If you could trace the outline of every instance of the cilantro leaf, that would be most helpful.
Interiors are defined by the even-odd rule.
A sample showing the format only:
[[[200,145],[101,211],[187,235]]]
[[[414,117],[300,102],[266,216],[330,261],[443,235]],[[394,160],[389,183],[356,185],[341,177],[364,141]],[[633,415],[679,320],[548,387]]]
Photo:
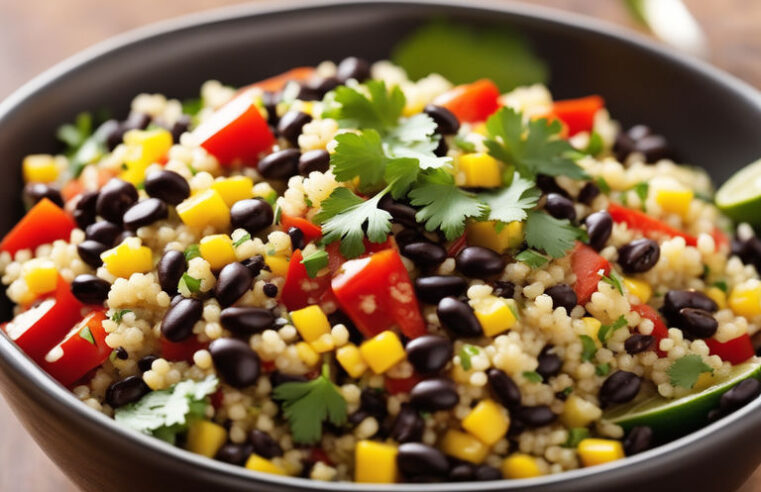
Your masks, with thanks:
[[[324,249],[318,249],[318,250],[303,258],[300,262],[305,266],[308,276],[311,278],[315,278],[320,270],[328,266],[329,255]]]
[[[535,383],[540,383],[544,380],[543,379],[541,375],[535,371],[524,371],[522,374],[523,377],[530,382]]]
[[[200,248],[198,244],[191,244],[185,249],[184,254],[186,261],[188,262],[192,259],[201,256],[200,252]]]
[[[349,181],[355,178],[359,178],[359,190],[367,190],[382,184],[385,168],[388,160],[383,149],[380,135],[375,129],[369,129],[358,133],[345,133],[336,135],[335,139],[337,143],[335,151],[331,156],[331,167],[338,181]]]
[[[575,427],[568,430],[568,437],[566,441],[562,446],[566,448],[576,448],[582,440],[588,438],[590,434],[588,428],[579,428]]]
[[[603,364],[598,364],[595,368],[595,372],[597,376],[603,377],[607,375],[610,371],[610,364],[608,363],[601,363]]]
[[[497,191],[480,193],[478,194],[478,198],[490,207],[488,216],[489,220],[495,220],[506,223],[525,220],[527,216],[527,211],[534,207],[537,203],[541,195],[540,191],[533,182],[523,178],[515,171],[512,181],[508,187],[502,188]]]
[[[532,268],[538,268],[545,264],[549,261],[549,258],[534,250],[530,249],[526,249],[515,256],[515,259],[524,263]]]
[[[594,181],[600,190],[603,194],[608,194],[612,191],[611,190],[610,186],[604,178],[597,176]]]
[[[460,149],[467,153],[473,153],[477,150],[475,144],[465,139],[464,135],[457,134],[454,139],[454,144]]]
[[[96,345],[93,335],[89,326],[85,326],[80,330],[79,335],[79,337],[85,340],[91,344]]]
[[[474,346],[466,344],[461,349],[459,353],[460,360],[460,364],[463,370],[467,371],[472,368],[471,360],[471,356],[479,354],[479,349]]]
[[[705,363],[700,355],[694,354],[689,354],[673,362],[667,371],[672,385],[688,389],[693,388],[701,374],[707,372],[713,373],[713,369]]]
[[[554,258],[560,258],[569,250],[574,246],[576,240],[582,238],[583,234],[581,230],[573,225],[566,219],[557,219],[543,212],[537,211],[528,211],[525,227],[525,238],[528,245],[533,248],[543,251]]]
[[[187,289],[190,293],[195,293],[200,292],[201,280],[191,276],[187,273],[183,273],[183,274],[178,284],[178,288],[182,288],[183,284]]]
[[[385,181],[390,184],[390,192],[393,198],[398,199],[402,198],[406,195],[410,188],[417,180],[420,170],[419,164],[415,159],[409,158],[398,158],[390,161],[387,165],[385,171]]]
[[[623,283],[622,285],[622,280],[619,274],[612,269],[608,275],[603,275],[601,279],[604,282],[612,286],[622,295],[624,294]]]
[[[589,138],[589,141],[586,147],[583,151],[584,153],[589,155],[596,156],[601,153],[604,148],[604,143],[602,138],[600,134],[595,131],[592,131]]]
[[[626,318],[622,314],[615,322],[609,325],[603,325],[599,328],[597,336],[600,342],[605,343],[608,339],[615,331],[628,325]]]
[[[645,203],[647,199],[649,191],[649,184],[643,181],[636,184],[631,188],[639,198],[641,203],[641,207],[644,212],[645,208]]]
[[[454,184],[454,177],[439,168],[422,174],[418,184],[409,194],[412,206],[424,206],[416,215],[417,222],[425,222],[425,230],[432,231],[440,227],[448,240],[452,240],[460,236],[464,230],[466,217],[479,217],[486,212],[487,206],[476,198],[473,194],[463,191]]]
[[[233,243],[233,246],[237,248],[238,247],[245,243],[246,241],[251,240],[251,235],[250,233],[246,233]]]
[[[713,286],[716,287],[726,293],[728,292],[728,286],[726,281],[722,280],[713,283]]]
[[[591,360],[595,355],[597,351],[596,345],[594,341],[590,336],[586,335],[579,335],[582,345],[582,350],[581,359],[583,362],[587,362]]]
[[[114,311],[111,317],[112,321],[119,323],[122,321],[124,315],[125,315],[130,312],[133,312],[129,309],[120,309],[122,310],[118,310]]]
[[[336,88],[332,103],[324,112],[323,116],[338,120],[340,127],[346,127],[370,129],[381,131],[397,123],[405,104],[404,94],[398,86],[393,86],[389,92],[383,81],[371,80],[365,84],[370,97],[368,97],[357,89],[344,86]]]

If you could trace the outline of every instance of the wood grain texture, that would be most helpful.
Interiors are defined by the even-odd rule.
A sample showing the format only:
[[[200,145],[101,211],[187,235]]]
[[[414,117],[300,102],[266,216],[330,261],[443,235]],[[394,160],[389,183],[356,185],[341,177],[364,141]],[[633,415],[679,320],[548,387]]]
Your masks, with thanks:
[[[126,2],[105,2],[93,0],[69,0],[58,2],[46,0],[0,1],[0,99],[29,79],[55,63],[98,41],[138,26],[190,12],[240,3],[234,0],[184,0],[180,2],[164,2],[153,0],[130,0]],[[685,0],[705,29],[710,42],[712,62],[761,88],[761,0]],[[77,490],[28,436],[0,398],[0,491],[68,492]],[[620,2],[591,0],[536,0],[532,3],[562,8],[608,20],[631,28],[635,28]],[[761,491],[761,467],[742,488],[742,492]]]

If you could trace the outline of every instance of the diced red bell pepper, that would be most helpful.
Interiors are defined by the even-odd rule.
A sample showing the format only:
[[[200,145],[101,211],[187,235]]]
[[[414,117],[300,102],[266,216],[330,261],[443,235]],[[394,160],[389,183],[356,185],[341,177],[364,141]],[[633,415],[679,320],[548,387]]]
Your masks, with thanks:
[[[309,455],[308,461],[312,463],[322,462],[330,466],[334,466],[335,464],[329,457],[325,451],[321,448],[312,448]]]
[[[84,184],[82,176],[79,178],[70,180],[61,188],[61,194],[65,203],[77,196],[87,191]],[[98,168],[97,173],[97,184],[99,189],[106,184],[110,179],[116,176],[116,174],[113,170],[102,168]]]
[[[340,252],[340,242],[332,242],[325,247],[325,248],[329,255],[329,271],[334,275],[347,260]],[[362,240],[366,251],[359,257],[363,258],[373,253],[396,247],[396,243],[392,236],[388,236],[387,240],[381,243],[375,243],[371,242],[366,238]]]
[[[718,227],[714,227],[711,234],[714,240],[715,245],[717,251],[725,251],[729,249],[730,245],[730,241],[726,234]]]
[[[672,237],[683,237],[688,246],[697,246],[697,238],[683,232],[640,211],[627,208],[615,203],[610,202],[608,210],[614,222],[619,223],[625,223],[631,229],[638,230],[646,236],[650,237],[654,235],[666,235]]]
[[[281,292],[281,300],[289,310],[297,310],[313,304],[320,304],[334,299],[331,289],[331,280],[330,275],[324,275],[313,278],[309,278],[305,265],[302,263],[303,257],[301,250],[295,250],[292,255],[290,260],[285,282]]]
[[[755,355],[755,352],[750,337],[747,333],[723,343],[713,338],[706,339],[705,341],[709,348],[711,355],[718,355],[722,360],[727,361],[734,365],[744,362]]]
[[[216,411],[221,408],[223,403],[224,397],[224,391],[220,388],[210,395],[209,399],[212,406]]]
[[[194,134],[202,147],[218,159],[223,166],[228,166],[239,160],[245,165],[254,166],[258,161],[259,154],[271,148],[274,141],[274,137],[266,121],[255,104],[251,94],[242,94],[226,104],[195,129]]]
[[[301,230],[304,235],[305,244],[318,239],[322,237],[322,231],[320,226],[313,223],[305,218],[288,215],[284,213],[281,213],[280,220],[281,229],[287,232],[291,227],[295,227]]]
[[[71,232],[76,226],[74,219],[61,208],[45,197],[34,205],[3,239],[0,243],[0,250],[9,252],[12,256],[18,251],[24,249],[33,249],[41,245],[50,243],[59,239],[68,240]]]
[[[384,381],[384,385],[387,392],[391,395],[402,393],[409,393],[414,386],[423,379],[420,375],[412,373],[414,374],[412,376],[405,378],[392,378],[386,377]]]
[[[659,313],[652,307],[646,304],[631,305],[631,310],[638,313],[641,317],[652,321],[654,326],[651,335],[655,340],[653,347],[660,358],[667,355],[658,348],[660,341],[661,340],[668,337],[668,329]]]
[[[71,328],[82,319],[81,311],[83,306],[71,293],[69,284],[59,277],[56,290],[53,296],[43,300],[38,304],[19,314],[11,321],[5,325],[4,329],[12,341],[33,360],[40,363],[49,350],[62,340]]]
[[[109,356],[112,350],[105,342],[107,334],[101,323],[106,319],[105,310],[100,309],[92,312],[72,328],[62,341],[50,350],[41,363],[42,368],[55,379],[63,385],[68,387],[102,364]]]
[[[191,363],[193,362],[193,356],[196,351],[204,349],[208,346],[208,343],[203,343],[199,341],[197,337],[193,336],[181,342],[172,342],[162,337],[160,339],[161,357],[169,361],[185,361]]]
[[[455,257],[463,249],[467,246],[467,241],[466,234],[462,234],[462,235],[453,241],[451,243],[447,249],[447,253],[448,257]]]
[[[568,127],[568,137],[584,131],[591,132],[594,125],[594,118],[596,113],[605,106],[604,99],[596,94],[591,96],[575,99],[555,101],[553,104],[552,113]]]
[[[426,327],[407,271],[396,249],[387,249],[362,258],[350,260],[344,263],[332,280],[333,292],[342,309],[351,319],[363,335],[371,337],[385,330],[398,326],[402,333],[410,339],[426,334]]]
[[[590,299],[593,293],[597,291],[599,281],[603,275],[607,275],[610,271],[610,265],[608,261],[597,253],[594,249],[578,241],[575,247],[571,254],[571,264],[573,273],[576,275],[576,281],[573,287],[576,294],[578,304],[584,306]]]
[[[297,67],[280,74],[274,76],[249,85],[242,88],[238,91],[240,93],[256,87],[264,91],[275,92],[282,90],[288,82],[293,81],[299,82],[308,80],[314,75],[315,69],[310,66],[306,66],[302,67]]]
[[[485,120],[498,109],[499,105],[498,99],[500,95],[498,87],[490,79],[481,79],[470,84],[460,85],[435,98],[434,104],[442,106],[448,109],[462,122],[479,122]]]

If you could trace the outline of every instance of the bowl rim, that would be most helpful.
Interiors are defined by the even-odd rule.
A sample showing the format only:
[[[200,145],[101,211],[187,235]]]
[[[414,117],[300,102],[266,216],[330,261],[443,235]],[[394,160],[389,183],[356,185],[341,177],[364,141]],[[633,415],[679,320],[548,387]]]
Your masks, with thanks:
[[[221,23],[252,17],[286,15],[299,10],[314,11],[378,5],[451,7],[478,12],[497,12],[615,40],[632,49],[682,67],[696,76],[730,90],[761,112],[761,92],[735,77],[701,60],[682,54],[656,43],[637,32],[586,16],[545,6],[492,0],[299,0],[284,2],[268,0],[261,2],[216,8],[157,22],[113,36],[69,57],[31,79],[0,102],[0,123],[9,117],[16,108],[34,97],[38,91],[54,85],[61,78],[119,49],[155,38],[201,28],[205,25]],[[410,484],[361,484],[353,482],[324,482],[305,478],[277,476],[253,471],[198,455],[120,426],[111,418],[85,405],[68,390],[56,382],[25,355],[4,333],[0,337],[0,358],[10,378],[21,381],[49,403],[56,403],[57,411],[65,413],[67,417],[91,421],[116,436],[128,447],[150,451],[162,457],[207,473],[230,475],[244,482],[275,485],[312,490],[400,492],[405,490],[423,492],[462,490],[464,483]],[[549,486],[563,482],[618,476],[663,466],[665,458],[676,463],[689,447],[707,446],[726,437],[731,429],[738,434],[752,417],[761,425],[761,397],[716,422],[671,442],[617,462],[528,479],[467,483],[468,488],[477,491],[509,490]]]

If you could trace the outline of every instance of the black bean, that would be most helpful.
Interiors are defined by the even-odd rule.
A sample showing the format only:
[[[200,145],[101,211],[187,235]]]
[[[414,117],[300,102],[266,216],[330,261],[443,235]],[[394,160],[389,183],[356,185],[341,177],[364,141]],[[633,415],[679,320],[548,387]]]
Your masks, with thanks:
[[[269,282],[264,284],[262,288],[263,292],[267,297],[272,298],[276,297],[278,293],[278,287],[274,284]]]
[[[250,432],[250,439],[255,453],[260,456],[267,459],[282,456],[283,453],[281,448],[277,441],[268,434],[261,430],[255,429]]]
[[[132,237],[136,237],[136,235],[134,231],[128,230],[124,230],[119,234],[114,242],[115,246],[120,244],[126,239]]]
[[[128,118],[123,122],[122,127],[125,132],[130,130],[137,129],[142,130],[146,129],[151,122],[152,119],[150,115],[144,113],[136,112],[131,112],[128,116]]]
[[[292,250],[303,249],[305,245],[304,242],[304,235],[301,229],[294,227],[290,227],[287,232],[290,239],[291,243]]]
[[[139,360],[137,364],[139,370],[144,373],[151,369],[153,363],[158,357],[151,355],[146,355]]]
[[[253,452],[253,446],[249,443],[240,444],[230,443],[225,443],[219,450],[215,456],[214,459],[238,466],[243,466]]]
[[[235,388],[243,388],[255,384],[260,372],[260,364],[258,356],[250,347],[248,343],[237,339],[227,338],[220,338],[212,341],[209,348],[215,369],[223,381]]]
[[[258,171],[264,178],[274,180],[286,180],[298,173],[298,165],[300,157],[300,152],[296,149],[285,149],[271,153],[260,160],[258,164]]]
[[[279,119],[277,112],[277,106],[281,99],[281,92],[264,91],[262,94],[262,103],[267,113],[267,122],[272,127],[276,127]]]
[[[361,424],[366,418],[370,417],[370,413],[360,408],[348,416],[348,422],[353,426],[357,426]]]
[[[623,445],[626,456],[631,456],[644,451],[650,448],[653,440],[653,432],[651,428],[646,426],[636,426],[631,429],[623,442]]]
[[[252,273],[252,277],[256,277],[266,265],[264,258],[260,255],[256,255],[241,262],[241,263],[249,269]],[[275,291],[276,296],[277,291]],[[271,291],[271,287],[269,290]]]
[[[124,131],[120,123],[114,119],[109,119],[99,126],[96,132],[105,143],[109,151],[113,151],[115,147],[121,143],[123,139]]]
[[[654,342],[654,336],[636,333],[627,338],[624,344],[625,349],[627,353],[633,355],[644,351],[650,349]]]
[[[456,390],[455,384],[449,379],[445,378],[431,378],[419,382],[410,390],[410,403],[419,410],[431,412],[441,410],[447,410],[456,406],[459,401],[459,396]]]
[[[444,107],[432,104],[427,104],[422,111],[433,119],[437,126],[436,131],[441,135],[455,135],[458,131],[460,127],[460,123],[458,119],[451,111]]]
[[[96,205],[99,194],[96,190],[93,192],[86,192],[81,195],[77,201],[74,209],[73,216],[79,227],[84,230],[86,227],[94,222],[96,217]]]
[[[585,218],[585,223],[587,228],[588,242],[589,245],[596,250],[601,250],[605,245],[611,235],[613,226],[613,221],[610,215],[607,211],[600,211],[591,214]]]
[[[757,271],[761,271],[761,240],[756,236],[752,236],[749,238],[741,239],[737,237],[733,238],[731,245],[732,247],[732,253],[740,258],[744,264],[751,264],[755,267]]]
[[[563,363],[559,356],[550,351],[554,348],[550,345],[547,345],[542,349],[537,358],[538,364],[536,372],[542,376],[545,381],[559,373],[562,367]]]
[[[181,135],[189,130],[192,120],[190,116],[184,114],[179,116],[169,130],[172,136],[173,142],[176,144],[180,142]]]
[[[573,202],[568,198],[560,194],[554,193],[549,193],[546,198],[546,202],[544,207],[550,215],[558,219],[567,219],[573,222],[576,218],[576,213]]]
[[[253,276],[251,270],[242,264],[235,262],[227,265],[220,271],[214,291],[215,297],[223,308],[231,305],[237,301],[242,295],[252,287]]]
[[[151,172],[147,175],[144,183],[146,193],[150,196],[161,200],[171,205],[177,205],[190,196],[190,187],[186,179],[179,174],[175,172],[167,170],[160,170]]]
[[[597,184],[591,181],[585,184],[579,192],[576,200],[589,206],[595,198],[601,193],[601,191]]]
[[[129,356],[128,352],[121,346],[120,346],[115,349],[116,355],[117,358],[121,360],[127,360]]]
[[[490,368],[487,372],[488,381],[492,392],[502,405],[508,408],[518,407],[521,403],[521,394],[518,386],[506,372],[496,368]]]
[[[494,295],[500,297],[508,299],[514,298],[515,294],[515,284],[508,281],[504,281],[498,280],[494,282]]]
[[[442,452],[435,448],[418,442],[410,442],[399,445],[396,460],[399,471],[406,477],[425,476],[445,477],[449,470],[449,464],[447,458]]]
[[[718,328],[718,322],[711,313],[700,309],[692,308],[682,308],[679,312],[678,321],[675,325],[679,328],[690,338],[708,338],[714,335]]]
[[[27,200],[30,207],[44,198],[46,198],[63,209],[64,203],[61,193],[56,189],[44,183],[36,183],[28,183],[24,188],[23,195]]]
[[[448,477],[449,481],[456,482],[461,482],[472,481],[475,476],[475,466],[469,463],[459,463],[452,467],[449,473]]]
[[[421,440],[425,426],[425,422],[418,412],[407,403],[404,403],[396,417],[391,428],[390,437],[400,443],[419,441]]]
[[[265,308],[251,307],[229,307],[222,310],[220,317],[220,322],[224,328],[232,332],[237,335],[250,335],[262,332],[273,327],[275,323],[275,317],[271,311]]]
[[[387,415],[387,406],[386,399],[382,393],[372,388],[364,388],[361,393],[360,398],[360,408],[376,418],[376,419],[381,420]]]
[[[137,401],[151,390],[146,384],[140,376],[130,376],[112,384],[107,388],[105,396],[106,401],[111,407],[115,409],[133,402]]]
[[[628,129],[626,133],[627,136],[634,141],[640,140],[652,134],[652,129],[646,125],[642,124],[638,124]]]
[[[545,426],[555,421],[557,415],[546,405],[540,405],[536,406],[522,406],[511,410],[511,416],[515,414],[515,418],[531,428],[535,428]]]
[[[306,113],[298,111],[289,111],[280,118],[277,126],[277,130],[279,134],[293,145],[298,146],[298,138],[302,131],[304,125],[312,121],[312,116]],[[295,172],[290,174],[292,175],[296,173]]]
[[[360,82],[362,82],[370,77],[370,65],[368,61],[364,59],[356,57],[347,57],[339,63],[336,74],[338,79],[341,83],[344,83],[350,79],[354,79]]]
[[[472,309],[468,304],[453,297],[445,297],[437,304],[437,315],[442,326],[462,337],[475,337],[482,335],[482,327]]]
[[[307,380],[306,376],[286,374],[276,370],[270,374],[270,378],[271,386],[275,387],[285,383],[292,382],[306,382]]]
[[[191,336],[193,332],[193,327],[201,318],[203,311],[203,304],[200,300],[192,298],[183,298],[173,305],[169,309],[165,314],[161,323],[161,331],[165,338],[172,342],[180,342],[185,340]]]
[[[552,298],[553,304],[553,308],[561,307],[565,308],[566,312],[569,314],[577,304],[577,296],[573,289],[568,284],[558,284],[547,289],[544,293]]]
[[[598,397],[603,404],[608,403],[625,403],[630,401],[635,398],[639,391],[641,386],[641,378],[632,372],[618,370],[607,377],[600,389]]]
[[[501,472],[497,468],[487,465],[479,465],[475,471],[474,477],[476,481],[486,481],[501,480],[503,477]]]
[[[92,240],[100,243],[104,245],[113,245],[117,237],[122,231],[121,227],[108,221],[105,220],[99,221],[89,225],[85,230],[85,235],[86,239]]]
[[[468,277],[475,278],[484,278],[493,276],[502,272],[505,266],[505,260],[501,255],[490,249],[478,246],[469,246],[460,251],[456,257],[456,267],[459,272]]]
[[[121,224],[124,213],[128,208],[138,200],[137,190],[132,184],[118,178],[111,178],[101,189],[97,198],[96,207],[97,214],[105,219],[117,224]]]
[[[174,295],[170,301],[170,307],[172,307],[174,306],[185,298],[185,297],[180,294],[176,294],[178,295]]]
[[[406,229],[418,234],[416,229],[418,225],[415,217],[417,210],[410,206],[392,199],[390,195],[386,195],[379,201],[379,208],[384,210],[390,213],[392,217],[392,222],[400,224],[411,229]]]
[[[507,433],[507,437],[513,439],[520,435],[528,429],[527,425],[521,421],[514,418],[510,423],[510,425]]]
[[[720,411],[724,414],[730,413],[749,403],[761,394],[761,382],[754,378],[748,378],[737,384],[723,394],[720,399],[719,406]]]
[[[447,156],[448,152],[448,146],[445,139],[441,136],[438,141],[437,147],[433,151],[435,156],[439,157],[443,157]]]
[[[86,304],[99,305],[107,300],[109,291],[111,286],[109,282],[91,274],[80,274],[71,282],[71,292],[77,299]]]
[[[666,158],[671,154],[667,140],[662,135],[648,135],[636,141],[635,141],[633,150],[643,154],[645,158],[645,162],[652,163],[656,162],[659,160]]]
[[[325,172],[329,169],[330,163],[330,155],[326,150],[320,149],[303,152],[298,161],[298,172],[303,176],[307,176],[312,172]]]
[[[183,274],[187,268],[187,262],[185,256],[182,252],[174,250],[168,250],[162,256],[158,263],[157,268],[159,283],[163,291],[170,295],[176,294],[178,290],[178,284]]]
[[[694,308],[709,312],[714,312],[718,310],[718,304],[701,291],[683,290],[669,290],[664,297],[664,303],[662,308],[662,312],[669,321],[673,322],[683,308]]]
[[[133,205],[124,213],[123,220],[125,228],[132,230],[137,230],[138,228],[146,226],[168,217],[168,210],[166,204],[158,198],[147,198],[138,202]]]
[[[325,94],[336,87],[340,84],[337,78],[333,77],[327,77],[323,78],[318,76],[310,79],[305,82],[301,83],[300,90],[297,96],[298,99],[304,101],[310,101],[321,100]]]
[[[77,245],[77,251],[82,261],[91,267],[96,269],[102,265],[102,260],[100,255],[108,249],[109,247],[96,241],[90,240],[85,240]]]
[[[413,261],[414,264],[422,268],[431,267],[438,265],[447,259],[447,252],[442,246],[428,241],[423,241],[419,242],[414,242],[406,244],[400,248],[401,254]]]
[[[424,374],[437,372],[444,368],[452,357],[453,353],[453,346],[451,341],[446,337],[435,335],[423,335],[408,342],[405,348],[407,356],[407,359],[417,372]]]
[[[536,179],[537,187],[545,194],[555,193],[570,198],[570,196],[567,191],[559,186],[556,181],[552,176],[542,174],[538,174]]]
[[[254,235],[273,224],[274,214],[271,204],[261,199],[256,198],[236,201],[230,209],[232,229],[244,228],[248,233]]]
[[[655,266],[660,256],[660,249],[658,243],[650,239],[643,238],[634,240],[618,249],[619,257],[618,261],[625,273],[643,273],[648,271]]]

